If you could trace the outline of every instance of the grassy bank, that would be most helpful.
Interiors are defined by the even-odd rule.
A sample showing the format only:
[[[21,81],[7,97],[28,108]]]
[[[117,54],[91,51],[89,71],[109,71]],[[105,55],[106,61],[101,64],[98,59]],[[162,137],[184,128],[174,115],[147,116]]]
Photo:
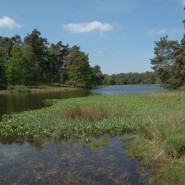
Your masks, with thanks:
[[[105,134],[114,135],[121,135],[127,133],[125,138],[130,155],[148,165],[153,167],[153,173],[155,176],[150,180],[151,184],[183,184],[185,181],[185,165],[184,161],[185,147],[185,96],[183,93],[179,101],[176,93],[170,92],[172,93],[159,93],[143,95],[115,96],[94,96],[82,98],[76,98],[57,101],[50,107],[39,110],[24,112],[4,117],[3,121],[0,124],[0,137],[2,141],[13,141],[16,139],[26,138],[32,140],[40,139],[44,137],[48,137],[54,140],[58,139],[79,138],[86,138],[88,142],[88,137],[93,136],[97,136]]]
[[[12,86],[10,87],[6,90],[0,90],[0,94],[4,94],[17,93],[35,93],[50,92],[60,92],[68,90],[80,90],[80,88],[77,88],[65,86],[60,87],[54,86],[43,86],[31,87],[19,85],[15,86]]]

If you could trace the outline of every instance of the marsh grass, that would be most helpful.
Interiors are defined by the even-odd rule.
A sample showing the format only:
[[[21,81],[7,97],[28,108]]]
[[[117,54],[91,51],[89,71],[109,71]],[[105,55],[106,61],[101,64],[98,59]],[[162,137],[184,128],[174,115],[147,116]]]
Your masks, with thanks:
[[[129,153],[132,157],[141,161],[147,166],[152,167],[150,171],[150,174],[147,174],[148,180],[148,184],[155,185],[179,185],[184,184],[185,180],[185,170],[184,172],[185,166],[184,161],[182,158],[181,160],[176,158],[176,159],[169,157],[166,156],[164,151],[160,149],[160,144],[158,144],[152,140],[150,140],[150,141],[142,136],[134,135],[126,135],[125,138],[126,145]]]
[[[174,158],[177,158],[178,159],[185,154],[185,138],[184,136],[176,135],[178,136],[174,136],[168,139],[167,140],[165,146],[165,150],[167,154]]]
[[[79,106],[79,105],[72,108],[61,111],[58,113],[62,120],[63,119],[69,119],[80,120],[84,120],[89,122],[93,122],[100,121],[104,119],[107,119],[113,116],[119,116],[117,117],[123,116],[126,112],[127,111],[119,110],[115,110],[110,107],[103,106],[99,105],[93,105]]]
[[[110,117],[112,113],[108,108],[100,106],[90,105],[91,106],[87,106],[83,107],[77,106],[73,108],[65,110],[61,112],[59,112],[59,116],[64,119],[70,119],[68,118],[77,119],[81,119],[92,122],[98,121],[106,118]]]

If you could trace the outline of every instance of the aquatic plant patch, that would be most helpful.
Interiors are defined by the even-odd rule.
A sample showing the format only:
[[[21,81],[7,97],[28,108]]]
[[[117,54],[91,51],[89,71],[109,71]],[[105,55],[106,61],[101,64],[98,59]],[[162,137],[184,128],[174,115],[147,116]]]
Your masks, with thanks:
[[[93,96],[81,98],[75,98],[55,101],[52,106],[38,110],[31,111],[27,111],[17,114],[13,114],[8,116],[4,116],[0,124],[0,139],[4,142],[13,142],[27,139],[28,140],[42,140],[42,138],[50,138],[53,140],[76,138],[83,138],[88,141],[91,136],[111,135],[122,135],[126,133],[131,133],[137,136],[130,139],[128,149],[133,157],[143,161],[146,165],[153,165],[155,169],[154,174],[158,178],[150,181],[155,184],[161,184],[155,182],[166,182],[166,184],[179,182],[180,184],[184,181],[185,171],[178,171],[184,167],[185,149],[185,97],[183,93],[180,100],[175,93],[166,92],[168,93],[162,93],[142,95],[112,96]],[[98,148],[99,143],[95,143],[91,147]]]
[[[0,140],[14,140],[17,138],[32,138],[49,137],[53,139],[72,138],[79,138],[89,136],[96,136],[104,134],[115,135],[121,135],[127,132],[133,132],[142,135],[147,139],[152,140],[161,145],[161,149],[169,153],[169,149],[172,145],[173,138],[180,138],[178,141],[177,147],[173,147],[173,150],[183,157],[184,153],[184,147],[183,143],[184,133],[181,131],[185,129],[185,113],[184,104],[185,100],[183,95],[180,102],[174,93],[174,95],[167,95],[170,93],[166,93],[168,98],[167,98],[162,94],[158,93],[158,95],[138,95],[116,96],[94,96],[82,98],[75,98],[55,101],[51,107],[44,108],[40,110],[28,111],[17,114],[13,114],[8,116],[5,116],[0,124]]]

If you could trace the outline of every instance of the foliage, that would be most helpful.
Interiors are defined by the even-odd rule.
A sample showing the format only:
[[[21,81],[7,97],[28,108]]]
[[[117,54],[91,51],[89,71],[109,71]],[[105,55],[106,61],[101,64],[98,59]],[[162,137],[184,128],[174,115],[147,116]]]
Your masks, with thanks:
[[[106,85],[126,85],[143,84],[153,84],[157,83],[156,76],[154,72],[147,72],[143,73],[124,73],[109,75],[104,75],[103,84]]]
[[[12,50],[11,51],[11,56],[9,60],[8,61],[6,73],[7,77],[7,83],[10,84],[14,85],[17,84],[23,84],[24,82],[22,77],[23,77],[25,71],[24,70],[24,63],[22,50],[20,46],[13,46]]]
[[[166,39],[168,38],[167,36],[160,39],[160,41],[156,42],[155,43],[156,47],[154,48],[155,52],[155,58],[151,59],[151,63],[153,66],[153,68],[156,72],[161,81],[164,86],[175,89],[183,85],[183,80],[185,76],[183,75],[185,74],[183,71],[184,66],[183,61],[184,60],[180,61],[181,59],[177,57],[179,57],[181,48],[179,43],[178,41],[168,40]]]
[[[6,87],[6,66],[5,55],[5,51],[0,45],[0,89],[5,89]]]
[[[51,44],[51,47],[49,49],[50,65],[50,73],[51,83],[53,83],[53,81],[56,81],[65,83],[65,69],[66,65],[65,63],[67,56],[68,58],[69,52],[69,47],[68,45],[64,46],[60,40],[57,44]]]
[[[182,42],[172,40],[168,40],[168,36],[162,37],[159,41],[155,42],[155,46],[154,51],[155,56],[152,60],[151,58],[151,63],[153,66],[152,68],[155,70],[157,75],[160,79],[162,83],[162,85],[168,87],[168,88],[177,89],[185,85],[185,80],[184,82],[185,76],[185,35],[184,35],[181,41]]]
[[[99,71],[93,70],[97,68],[90,67],[89,62],[88,55],[81,51],[80,52],[80,47],[76,46],[70,48],[67,43],[67,45],[62,44],[62,41],[60,41],[55,44],[48,44],[47,38],[43,38],[38,30],[34,29],[31,33],[26,36],[22,42],[20,35],[16,35],[11,38],[5,37],[0,36],[0,89],[4,89],[7,88],[7,85],[22,85],[31,86],[59,84],[68,84],[74,87],[90,88],[97,85],[101,84],[102,78],[95,78],[98,72],[101,73],[100,66],[98,69]]]
[[[46,69],[44,68],[46,60],[45,54],[46,56],[47,52],[47,44],[48,46],[47,40],[46,38],[42,38],[41,35],[41,34],[38,30],[34,29],[31,34],[29,34],[25,37],[24,42],[27,45],[31,47],[32,51],[30,59],[30,61],[29,61],[31,65],[30,64],[29,73],[31,74],[30,85],[37,85],[38,81],[42,81],[43,80],[45,71],[41,69]]]
[[[74,46],[70,49],[66,64],[66,72],[68,84],[77,87],[81,87],[88,88],[92,87],[92,71],[89,64],[88,54],[87,56],[84,52],[80,51],[80,47],[76,46]]]
[[[99,65],[94,65],[96,66],[92,67],[92,79],[94,84],[99,86],[102,85],[103,85],[103,81],[104,77],[101,71],[101,69]]]
[[[29,87],[23,85],[19,85],[13,86],[14,85],[9,85],[7,89],[12,93],[30,93],[31,91]]]

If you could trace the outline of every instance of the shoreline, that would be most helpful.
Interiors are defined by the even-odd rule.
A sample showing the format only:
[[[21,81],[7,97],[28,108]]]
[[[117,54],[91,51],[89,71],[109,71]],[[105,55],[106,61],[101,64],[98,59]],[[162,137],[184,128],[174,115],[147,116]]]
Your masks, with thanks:
[[[184,172],[182,169],[185,167],[184,162],[185,156],[184,149],[185,145],[184,138],[184,134],[185,124],[184,126],[185,114],[184,106],[185,100],[185,94],[182,94],[180,102],[178,99],[175,92],[169,92],[165,93],[156,93],[141,95],[119,96],[107,96],[109,95],[87,97],[61,100],[57,100],[53,105],[42,109],[31,111],[27,111],[5,117],[0,123],[0,141],[16,142],[18,140],[26,138],[38,141],[42,138],[46,138],[55,141],[65,140],[73,138],[79,139],[83,139],[88,142],[90,137],[97,137],[105,134],[115,136],[125,136],[125,143],[128,153],[133,159],[138,160],[146,166],[150,167],[152,171],[151,175],[147,176],[148,180],[154,184],[182,184],[185,180]]]
[[[83,90],[79,88],[69,87],[49,87],[47,88],[30,88],[30,92],[25,92],[27,91],[23,92],[14,91],[6,90],[0,90],[0,95],[7,94],[15,94],[30,93],[35,93],[50,92],[57,92],[70,91],[79,90]]]
[[[23,92],[19,92],[15,90],[11,91],[12,90],[0,90],[0,95],[5,94],[13,94],[30,93],[34,93],[51,92],[58,92],[62,91],[60,92],[71,90],[69,91],[78,90],[86,90],[88,89],[84,89],[76,87],[69,87],[65,86],[61,87],[57,87],[47,86],[44,88],[38,86],[37,88],[30,88],[28,87],[30,91],[31,92],[25,91],[25,93],[23,89]],[[91,88],[94,89],[96,89],[103,88],[111,86],[151,86],[151,85],[155,86],[159,86],[159,84],[133,84],[129,85],[129,84],[127,85],[103,85]]]

